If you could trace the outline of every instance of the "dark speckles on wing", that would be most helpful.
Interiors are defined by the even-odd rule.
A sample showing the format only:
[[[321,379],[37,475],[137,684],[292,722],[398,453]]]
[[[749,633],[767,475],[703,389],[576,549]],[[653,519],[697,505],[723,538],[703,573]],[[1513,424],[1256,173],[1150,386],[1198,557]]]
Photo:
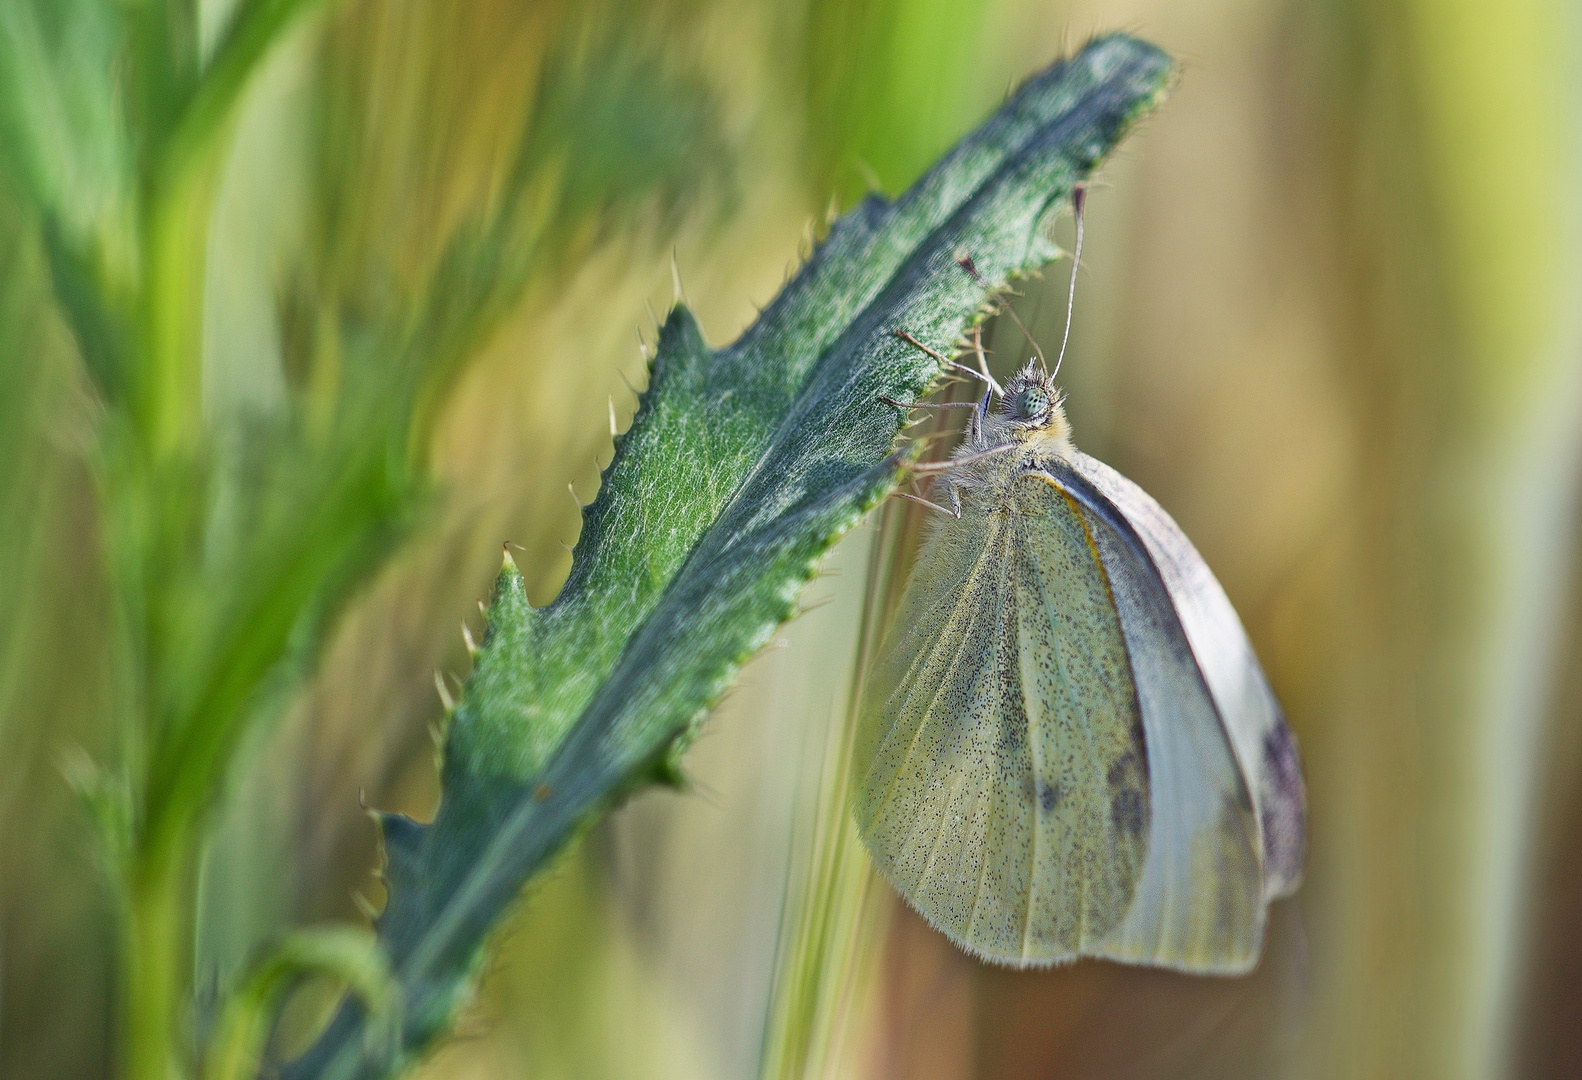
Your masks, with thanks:
[[[1038,786],[1038,803],[1040,810],[1046,813],[1052,812],[1059,804],[1062,794],[1059,784],[1054,782],[1041,782]]]
[[[1028,742],[1028,720],[1019,662],[1019,654],[1013,643],[1016,630],[1014,612],[1007,609],[999,627],[1000,640],[996,673],[999,684],[995,714],[989,721],[994,725],[996,749],[1009,760],[1023,752]]]
[[[1125,788],[1114,793],[1111,798],[1110,807],[1111,822],[1116,831],[1132,837],[1140,837],[1144,834],[1146,823],[1146,809],[1145,802],[1140,791],[1134,788]]]
[[[1136,748],[1127,750],[1113,761],[1106,773],[1105,779],[1110,792],[1110,821],[1117,831],[1133,837],[1141,837],[1146,834],[1149,805],[1145,796],[1147,777],[1143,766],[1144,756],[1141,752],[1141,731],[1138,731]]]

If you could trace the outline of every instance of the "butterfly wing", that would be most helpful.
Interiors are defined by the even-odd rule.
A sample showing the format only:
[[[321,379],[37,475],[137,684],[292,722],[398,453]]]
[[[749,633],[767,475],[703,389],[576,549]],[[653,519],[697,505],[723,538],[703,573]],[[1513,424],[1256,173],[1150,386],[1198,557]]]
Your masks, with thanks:
[[[1079,457],[1072,465],[1050,463],[1046,474],[1051,484],[1079,503],[1105,565],[1125,633],[1142,711],[1149,760],[1150,792],[1155,809],[1149,840],[1149,857],[1127,918],[1104,943],[1099,955],[1193,971],[1232,973],[1251,969],[1260,953],[1269,887],[1263,856],[1263,834],[1255,793],[1255,774],[1243,766],[1230,723],[1223,718],[1221,700],[1200,659],[1202,649],[1228,647],[1214,638],[1193,637],[1193,631],[1225,633],[1225,626],[1184,618],[1177,600],[1185,595],[1174,577],[1187,553],[1202,567],[1201,559],[1158,508],[1141,526],[1086,475],[1101,470],[1106,487],[1126,495],[1129,508],[1148,496],[1091,458]],[[1153,530],[1158,544],[1161,518],[1172,531],[1168,579],[1142,529]],[[1257,665],[1236,622],[1246,664]]]
[[[1023,478],[1000,500],[969,498],[960,520],[941,523],[926,546],[868,684],[855,751],[854,807],[860,831],[881,870],[924,917],[963,947],[989,959],[1020,965],[1061,961],[1098,952],[1126,918],[1146,857],[1150,811],[1141,711],[1129,669],[1124,634],[1097,548],[1078,505],[1043,481]]]
[[[1299,882],[1305,839],[1305,796],[1297,747],[1233,606],[1207,565],[1176,523],[1146,492],[1112,468],[1082,453],[1073,455],[1072,469],[1086,479],[1137,533],[1171,601],[1217,708],[1249,789],[1259,820],[1265,899],[1272,899],[1292,893]]]

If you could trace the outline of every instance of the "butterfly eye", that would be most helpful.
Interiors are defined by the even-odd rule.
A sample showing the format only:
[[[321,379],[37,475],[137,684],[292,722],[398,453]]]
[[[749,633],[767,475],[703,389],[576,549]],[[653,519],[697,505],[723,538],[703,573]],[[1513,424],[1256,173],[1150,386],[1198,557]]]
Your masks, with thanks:
[[[1049,408],[1049,399],[1047,393],[1040,386],[1031,386],[1012,396],[1008,413],[1016,419],[1031,419],[1041,416]]]

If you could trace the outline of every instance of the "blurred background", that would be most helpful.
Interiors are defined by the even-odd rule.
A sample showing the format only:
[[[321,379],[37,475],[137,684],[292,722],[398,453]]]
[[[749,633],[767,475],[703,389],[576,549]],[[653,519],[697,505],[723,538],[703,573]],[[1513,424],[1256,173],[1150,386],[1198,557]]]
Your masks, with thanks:
[[[428,818],[438,797],[430,729],[442,715],[433,680],[467,672],[462,633],[511,539],[537,604],[554,597],[586,502],[646,375],[639,344],[674,298],[672,264],[713,345],[734,339],[795,265],[830,205],[901,190],[1023,78],[1102,29],[1138,32],[1183,60],[1179,88],[1105,168],[1091,198],[1066,385],[1077,442],[1150,490],[1192,536],[1239,609],[1304,749],[1311,809],[1307,879],[1274,913],[1263,965],[1245,980],[1204,979],[1089,962],[1038,974],[989,969],[953,950],[868,876],[832,800],[877,528],[854,532],[803,601],[817,606],[748,667],[688,759],[696,792],[643,794],[561,859],[500,932],[477,1000],[419,1077],[457,1078],[1571,1077],[1582,1073],[1582,334],[1582,24],[1561,0],[1193,0],[651,0],[323,0],[294,19],[248,77],[184,186],[146,159],[162,106],[225,41],[243,3],[0,0],[0,854],[0,1077],[115,1076],[126,960],[116,912],[138,901],[117,884],[162,737],[139,718],[161,694],[139,671],[193,669],[214,636],[268,623],[271,609],[224,598],[312,577],[244,698],[248,722],[216,739],[199,843],[187,1028],[202,1036],[218,989],[289,926],[356,921],[381,898],[368,804]],[[1057,263],[1017,304],[1046,347],[1061,335],[1066,267]],[[186,51],[163,81],[127,59],[126,12]],[[133,354],[167,364],[174,405],[140,387]],[[1019,334],[995,324],[988,340],[1001,367],[1026,355]],[[174,506],[178,542],[127,509]],[[296,536],[331,562],[277,568]]]

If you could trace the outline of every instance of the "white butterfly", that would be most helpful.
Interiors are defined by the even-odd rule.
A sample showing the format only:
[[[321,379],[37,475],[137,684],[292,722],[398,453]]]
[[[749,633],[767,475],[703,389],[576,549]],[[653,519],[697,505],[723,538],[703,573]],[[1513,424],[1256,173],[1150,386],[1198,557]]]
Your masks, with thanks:
[[[1267,904],[1297,887],[1304,841],[1304,792],[1296,746],[1233,607],[1208,567],[1172,519],[1134,483],[1073,447],[1054,378],[1029,364],[1003,391],[1001,411],[991,415],[985,394],[945,478],[952,516],[936,523],[864,690],[854,762],[854,808],[859,830],[879,868],[914,908],[962,948],[991,961],[1029,967],[1092,956],[1199,972],[1244,973],[1259,959]]]

